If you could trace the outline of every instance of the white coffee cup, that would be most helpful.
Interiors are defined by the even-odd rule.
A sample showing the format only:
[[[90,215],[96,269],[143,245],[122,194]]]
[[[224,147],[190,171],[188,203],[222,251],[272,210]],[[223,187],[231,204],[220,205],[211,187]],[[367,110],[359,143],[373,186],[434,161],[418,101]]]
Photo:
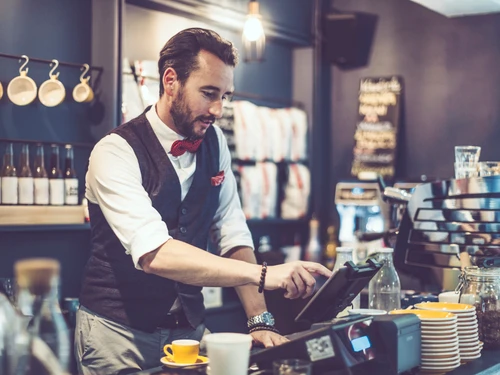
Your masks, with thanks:
[[[247,375],[248,371],[250,352],[252,342],[252,338],[249,334],[233,333],[214,333],[205,336],[203,339],[205,341],[209,360],[210,374],[219,375]]]
[[[74,87],[72,95],[75,101],[81,103],[88,102],[92,101],[94,97],[94,93],[92,89],[89,85],[90,76],[85,78],[84,79],[84,75],[88,72],[90,68],[88,64],[84,64],[83,69],[85,70],[80,77],[80,83]]]
[[[24,106],[29,104],[33,102],[37,95],[37,87],[35,82],[31,78],[27,76],[27,70],[23,70],[25,71],[20,71],[20,75],[11,80],[7,88],[7,95],[11,101],[15,104],[19,106]]]
[[[58,60],[51,60],[55,65],[52,69],[49,74],[50,79],[42,83],[40,87],[38,96],[41,103],[48,107],[53,107],[58,105],[63,102],[66,94],[65,88],[61,81],[58,80],[59,72],[56,74],[52,74],[58,66]]]
[[[76,86],[73,90],[73,97],[75,101],[81,103],[93,101],[94,95],[92,88],[88,85],[88,79],[84,79],[83,81]]]
[[[451,291],[447,291],[449,292],[444,292],[439,294],[438,297],[439,302],[445,302],[454,303],[458,303],[459,301],[460,294],[459,292]]]
[[[63,84],[58,80],[57,75],[52,75],[50,79],[46,81],[40,86],[39,93],[39,99],[42,104],[48,107],[53,107],[58,105],[64,101],[65,95],[65,89]]]

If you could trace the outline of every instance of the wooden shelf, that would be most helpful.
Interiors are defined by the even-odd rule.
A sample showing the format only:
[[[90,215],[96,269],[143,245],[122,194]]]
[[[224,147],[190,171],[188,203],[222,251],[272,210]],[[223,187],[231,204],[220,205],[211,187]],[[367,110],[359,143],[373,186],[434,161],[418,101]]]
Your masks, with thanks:
[[[0,205],[0,226],[12,226],[35,225],[39,226],[50,225],[64,225],[85,224],[83,206],[79,205],[75,206],[16,206]]]
[[[90,223],[85,223],[83,224],[59,224],[27,225],[0,225],[0,232],[35,232],[64,231],[75,231],[90,230]]]

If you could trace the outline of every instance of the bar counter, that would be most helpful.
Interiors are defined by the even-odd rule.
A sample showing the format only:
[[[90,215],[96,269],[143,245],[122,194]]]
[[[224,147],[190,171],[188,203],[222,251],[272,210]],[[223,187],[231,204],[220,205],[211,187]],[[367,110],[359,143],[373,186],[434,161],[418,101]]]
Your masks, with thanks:
[[[446,373],[448,375],[496,375],[500,374],[500,349],[495,350],[483,350],[481,358],[465,364],[450,372]],[[134,373],[133,375],[195,375],[206,374],[206,368],[202,368],[195,370],[172,369],[161,366],[155,368]],[[263,372],[255,371],[250,371],[249,375],[254,373],[264,375],[272,375],[272,371]],[[342,373],[338,372],[330,372],[322,374],[312,374],[315,375],[339,375]],[[387,370],[383,373],[373,372],[369,375],[387,375]],[[425,373],[420,373],[424,375]]]

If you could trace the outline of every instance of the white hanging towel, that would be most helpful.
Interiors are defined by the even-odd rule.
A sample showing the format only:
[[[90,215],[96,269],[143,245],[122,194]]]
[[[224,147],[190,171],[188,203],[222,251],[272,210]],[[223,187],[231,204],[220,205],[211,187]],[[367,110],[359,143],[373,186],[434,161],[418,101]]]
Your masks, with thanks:
[[[276,164],[269,162],[264,162],[256,164],[259,171],[261,184],[260,218],[272,218],[276,217],[277,205],[277,195],[278,191],[277,186],[277,168]]]
[[[260,126],[260,122],[256,121],[257,117],[257,106],[247,101],[236,101],[233,103],[234,111],[234,133],[235,137],[236,153],[241,160],[256,160],[256,147],[258,138],[256,134],[260,130],[256,123]]]
[[[297,164],[293,163],[288,166],[288,180],[285,186],[285,195],[281,207],[281,217],[285,219],[297,219],[306,216],[309,207],[310,185],[310,173],[308,168],[301,164]]]
[[[306,112],[300,109],[294,107],[289,109],[289,112],[292,120],[293,132],[293,136],[291,156],[291,160],[294,161],[304,160],[307,159],[307,131],[308,125]]]

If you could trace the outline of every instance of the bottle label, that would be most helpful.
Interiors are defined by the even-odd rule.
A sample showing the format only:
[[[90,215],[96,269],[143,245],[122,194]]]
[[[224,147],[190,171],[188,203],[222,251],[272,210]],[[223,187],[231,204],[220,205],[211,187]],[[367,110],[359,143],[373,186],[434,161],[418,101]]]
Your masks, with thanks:
[[[49,179],[47,178],[34,178],[34,203],[38,205],[48,205],[49,203]]]
[[[50,205],[64,205],[64,180],[62,179],[50,179],[49,181],[50,201]]]
[[[65,186],[65,204],[70,205],[77,205],[78,203],[78,179],[74,178],[68,178],[64,180]]]
[[[19,183],[19,204],[31,205],[34,204],[34,182],[32,177],[19,177],[18,181]]]
[[[18,177],[2,177],[1,180],[2,189],[1,193],[2,197],[2,204],[18,204]]]

